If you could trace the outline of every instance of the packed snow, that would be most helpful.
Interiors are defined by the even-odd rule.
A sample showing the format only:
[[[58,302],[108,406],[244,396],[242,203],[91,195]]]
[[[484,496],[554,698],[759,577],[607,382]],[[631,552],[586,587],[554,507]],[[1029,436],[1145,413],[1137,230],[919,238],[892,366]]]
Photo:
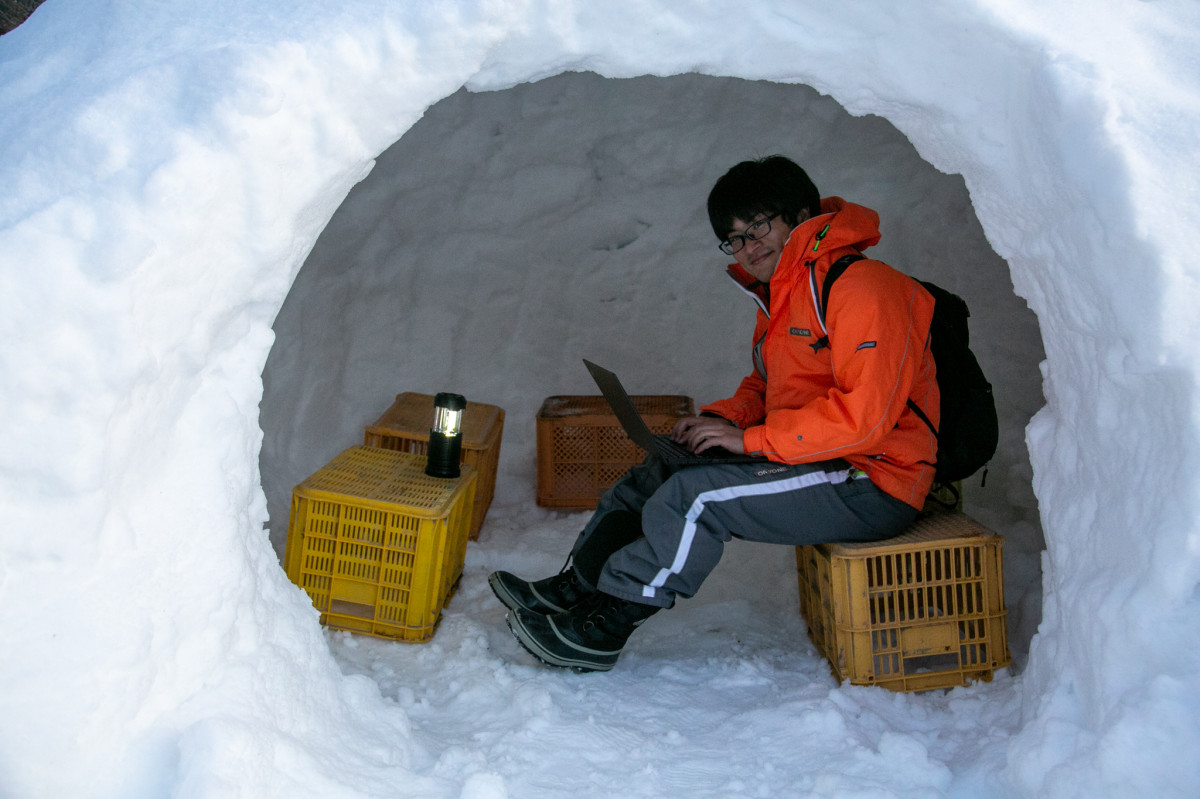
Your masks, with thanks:
[[[1099,13],[1076,3],[972,2],[901,11],[862,3],[452,2],[417,7],[361,2],[96,3],[50,0],[0,42],[0,406],[8,419],[0,452],[2,622],[0,796],[387,797],[1194,796],[1200,789],[1198,541],[1195,270],[1180,254],[1200,205],[1187,165],[1196,161],[1198,9],[1184,1],[1131,4]],[[614,672],[582,675],[539,667],[512,638],[485,576],[497,568],[536,578],[557,571],[586,515],[537,508],[534,415],[547,395],[595,393],[580,358],[614,367],[635,393],[687,394],[701,403],[727,395],[746,371],[754,308],[728,281],[702,206],[709,187],[735,161],[778,152],[802,162],[823,190],[879,210],[884,238],[872,255],[960,293],[971,304],[973,345],[996,387],[1003,435],[985,486],[967,482],[967,512],[1003,535],[1012,665],[988,683],[912,695],[839,684],[805,635],[791,548],[735,543],[701,593],[639,629]],[[447,391],[507,410],[496,498],[434,639],[411,645],[329,630],[281,568],[291,488],[361,436],[399,391]]]

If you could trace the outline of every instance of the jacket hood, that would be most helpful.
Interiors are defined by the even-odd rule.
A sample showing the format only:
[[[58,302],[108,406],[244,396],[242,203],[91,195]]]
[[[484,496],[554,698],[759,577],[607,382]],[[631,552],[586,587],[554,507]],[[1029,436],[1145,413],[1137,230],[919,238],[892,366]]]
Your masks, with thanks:
[[[881,237],[879,230],[879,216],[875,211],[864,206],[848,202],[839,197],[822,198],[821,214],[806,221],[793,231],[781,256],[779,268],[795,265],[803,266],[812,261],[824,261],[829,254],[848,247],[862,251],[878,243]]]

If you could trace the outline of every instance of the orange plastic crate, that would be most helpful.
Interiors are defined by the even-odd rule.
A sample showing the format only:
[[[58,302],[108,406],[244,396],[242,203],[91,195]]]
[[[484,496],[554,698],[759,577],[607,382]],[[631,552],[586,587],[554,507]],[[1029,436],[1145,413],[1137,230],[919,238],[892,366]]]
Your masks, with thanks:
[[[878,685],[897,691],[916,691],[965,685],[975,680],[991,681],[994,670],[1010,664],[1006,630],[1006,610],[1003,596],[1002,539],[960,511],[925,513],[902,535],[880,543],[803,546],[796,548],[801,611],[808,624],[809,636],[821,654],[829,660],[836,678],[857,685]]]
[[[287,576],[308,594],[326,626],[387,638],[415,642],[430,639],[463,570],[469,520],[477,481],[475,469],[464,464],[460,477],[446,480],[425,475],[425,457],[358,445],[346,450],[294,489],[284,562]]]
[[[537,504],[544,507],[568,509],[595,509],[601,495],[631,467],[643,461],[646,453],[630,440],[603,397],[598,396],[551,396],[546,399],[537,414]],[[691,397],[675,395],[637,395],[630,398],[653,432],[668,433],[679,418],[694,415],[694,405]]]
[[[494,496],[505,412],[497,406],[468,401],[463,416],[462,426],[463,434],[461,462],[473,467],[478,472],[478,482],[469,532],[470,540],[476,540]],[[434,421],[434,395],[406,392],[397,395],[394,402],[375,423],[365,428],[364,445],[427,456],[429,433]]]

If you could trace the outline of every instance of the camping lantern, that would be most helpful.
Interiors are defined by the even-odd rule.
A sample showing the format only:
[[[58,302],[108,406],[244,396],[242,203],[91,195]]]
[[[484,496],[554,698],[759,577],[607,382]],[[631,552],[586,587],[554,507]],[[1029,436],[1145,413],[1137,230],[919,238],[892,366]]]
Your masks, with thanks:
[[[451,393],[438,393],[434,400],[435,411],[434,424],[430,431],[426,475],[442,478],[457,478],[460,474],[460,464],[462,445],[462,433],[461,424],[466,401],[463,396]]]

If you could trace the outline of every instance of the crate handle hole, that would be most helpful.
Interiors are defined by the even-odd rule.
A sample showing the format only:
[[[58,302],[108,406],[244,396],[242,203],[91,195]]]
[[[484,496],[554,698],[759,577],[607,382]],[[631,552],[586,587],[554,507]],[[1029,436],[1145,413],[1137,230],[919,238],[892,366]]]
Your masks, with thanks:
[[[374,620],[375,614],[375,606],[341,600],[333,600],[330,605],[329,612],[344,616],[350,616],[367,620]]]

